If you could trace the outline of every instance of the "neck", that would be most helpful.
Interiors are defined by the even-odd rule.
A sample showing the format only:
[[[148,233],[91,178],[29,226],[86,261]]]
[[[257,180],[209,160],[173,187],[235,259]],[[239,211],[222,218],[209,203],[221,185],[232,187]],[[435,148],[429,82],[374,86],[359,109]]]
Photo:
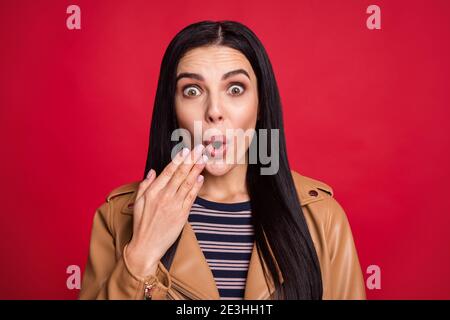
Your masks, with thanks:
[[[205,178],[201,189],[198,195],[200,197],[210,201],[228,203],[241,202],[248,201],[249,199],[246,183],[247,164],[240,164],[235,166],[225,174],[221,176],[215,176],[204,170],[203,174]]]

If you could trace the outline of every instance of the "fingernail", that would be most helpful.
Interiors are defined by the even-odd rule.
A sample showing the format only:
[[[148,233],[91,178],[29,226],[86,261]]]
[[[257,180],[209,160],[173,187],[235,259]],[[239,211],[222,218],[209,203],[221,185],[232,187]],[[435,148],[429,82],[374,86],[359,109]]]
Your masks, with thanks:
[[[207,162],[208,158],[206,155],[202,155],[197,161],[198,164],[205,164]]]
[[[203,150],[204,148],[203,144],[197,144],[199,145],[195,146],[195,152],[196,154],[200,154]]]
[[[203,175],[199,175],[197,178],[197,182],[199,182],[199,183],[203,181],[204,179]]]
[[[181,156],[183,157],[187,156],[187,155],[189,152],[189,148],[184,147],[181,152]]]
[[[154,172],[154,171],[152,168],[147,174],[146,179],[148,179],[152,177]]]

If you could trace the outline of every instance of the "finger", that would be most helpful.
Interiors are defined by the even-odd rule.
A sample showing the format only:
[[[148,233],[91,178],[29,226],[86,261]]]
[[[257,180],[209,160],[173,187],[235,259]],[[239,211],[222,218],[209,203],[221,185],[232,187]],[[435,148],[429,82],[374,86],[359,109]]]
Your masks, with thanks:
[[[185,199],[184,200],[183,204],[184,212],[189,212],[197,196],[199,191],[203,185],[204,179],[203,175],[198,175],[196,179],[196,181],[193,187],[187,194]]]
[[[148,173],[145,179],[139,184],[138,191],[136,197],[136,199],[138,199],[144,194],[147,189],[152,183],[155,179],[156,178],[156,174],[155,170],[151,169]]]
[[[198,144],[192,151],[189,155],[184,161],[178,168],[168,183],[165,191],[170,195],[174,195],[177,191],[181,184],[183,183],[196,162],[201,158],[204,148],[203,144]]]
[[[146,179],[143,180],[139,185],[137,192],[136,198],[134,202],[133,214],[135,222],[139,223],[143,214],[144,210],[145,201],[142,196],[146,193],[145,192],[155,179],[156,177],[156,173],[152,168],[148,173]]]
[[[152,189],[153,188],[160,190],[165,187],[172,177],[173,175],[189,154],[189,149],[187,148],[183,148],[174,158],[164,169],[161,173],[156,179],[152,185]]]
[[[176,197],[179,199],[183,200],[185,199],[187,195],[195,185],[197,178],[203,170],[205,166],[208,159],[206,155],[202,155],[189,173],[185,180],[182,182],[176,193]]]

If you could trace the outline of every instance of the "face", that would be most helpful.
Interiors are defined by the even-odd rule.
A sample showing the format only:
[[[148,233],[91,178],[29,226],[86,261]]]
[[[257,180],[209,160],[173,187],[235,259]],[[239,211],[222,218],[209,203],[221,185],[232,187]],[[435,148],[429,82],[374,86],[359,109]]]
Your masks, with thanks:
[[[189,131],[191,138],[191,147],[200,133],[202,138],[196,141],[205,145],[209,158],[205,170],[211,174],[217,176],[225,174],[235,166],[245,164],[247,160],[246,153],[253,137],[252,133],[255,128],[258,115],[258,97],[256,76],[249,61],[240,51],[224,46],[206,46],[190,50],[183,56],[178,65],[177,72],[177,82],[175,98],[175,106],[178,123],[180,127]]]

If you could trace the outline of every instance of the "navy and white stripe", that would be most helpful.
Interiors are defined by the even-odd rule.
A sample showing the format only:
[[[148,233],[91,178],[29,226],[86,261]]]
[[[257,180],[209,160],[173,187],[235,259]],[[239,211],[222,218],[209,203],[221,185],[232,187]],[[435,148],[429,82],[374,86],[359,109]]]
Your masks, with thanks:
[[[200,246],[214,276],[221,299],[243,299],[249,263],[252,251],[254,238],[254,232],[251,220],[251,210],[250,201],[235,203],[218,203],[197,197],[191,209],[188,219],[195,233]]]

